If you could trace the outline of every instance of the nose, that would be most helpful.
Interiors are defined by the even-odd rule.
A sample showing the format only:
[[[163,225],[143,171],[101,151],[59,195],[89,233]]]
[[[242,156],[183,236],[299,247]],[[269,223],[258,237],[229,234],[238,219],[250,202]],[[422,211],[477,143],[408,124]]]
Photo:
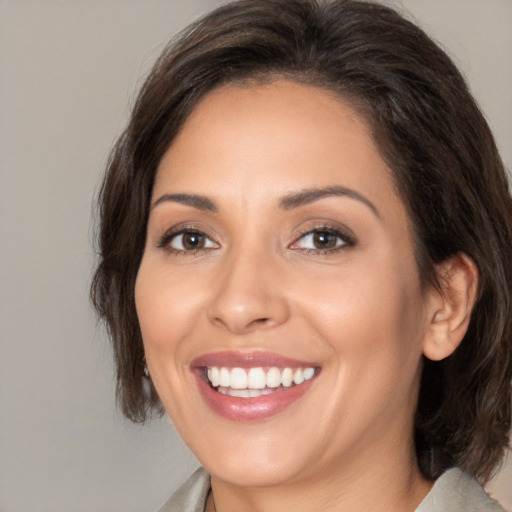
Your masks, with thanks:
[[[234,257],[225,262],[222,271],[217,277],[217,282],[208,309],[208,316],[210,321],[217,326],[238,335],[246,334],[261,329],[271,328],[285,323],[289,317],[289,307],[282,281],[278,277],[279,272],[269,259],[256,254],[245,254]]]

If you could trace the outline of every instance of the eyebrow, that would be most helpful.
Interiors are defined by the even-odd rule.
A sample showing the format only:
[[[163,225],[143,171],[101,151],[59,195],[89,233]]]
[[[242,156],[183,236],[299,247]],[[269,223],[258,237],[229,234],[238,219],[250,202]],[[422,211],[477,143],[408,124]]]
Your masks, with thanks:
[[[180,194],[167,194],[163,195],[154,202],[151,208],[152,209],[165,202],[173,202],[187,205],[199,210],[211,212],[216,212],[219,210],[212,200],[205,196],[193,194],[186,194],[182,193]]]
[[[376,216],[380,219],[380,213],[373,203],[365,197],[352,189],[340,186],[329,186],[331,187],[305,189],[295,193],[291,193],[283,197],[280,202],[280,207],[285,210],[290,210],[304,206],[321,199],[332,196],[341,196],[356,200],[369,207]],[[218,209],[214,202],[206,196],[193,194],[179,193],[181,194],[164,194],[153,203],[151,209],[165,202],[173,202],[186,205],[202,211],[206,211],[216,213]]]
[[[282,198],[280,202],[280,208],[287,210],[294,209],[311,203],[323,198],[333,196],[341,196],[356,200],[362,203],[371,209],[374,214],[379,218],[381,217],[379,211],[372,202],[362,195],[352,189],[340,186],[329,186],[331,187],[305,189],[295,193],[291,193]]]

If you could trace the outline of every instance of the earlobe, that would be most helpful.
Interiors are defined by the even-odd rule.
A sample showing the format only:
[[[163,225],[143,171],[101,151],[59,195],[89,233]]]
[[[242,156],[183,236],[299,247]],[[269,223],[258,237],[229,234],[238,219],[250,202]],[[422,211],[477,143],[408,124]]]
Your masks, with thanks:
[[[467,330],[472,310],[477,298],[479,275],[475,262],[465,254],[460,253],[451,257],[436,267],[439,286],[433,287],[429,294],[428,306],[429,323],[423,345],[423,352],[426,357],[432,360],[441,360],[452,354],[461,342]]]

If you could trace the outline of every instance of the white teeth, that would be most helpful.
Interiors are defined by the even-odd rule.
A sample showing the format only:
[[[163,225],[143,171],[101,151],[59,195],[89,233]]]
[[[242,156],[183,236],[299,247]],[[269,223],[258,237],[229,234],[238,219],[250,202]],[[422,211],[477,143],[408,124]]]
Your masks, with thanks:
[[[285,368],[282,373],[281,378],[281,382],[284,387],[290,387],[293,381],[293,370],[290,368]]]
[[[304,383],[304,374],[302,370],[300,369],[298,369],[294,372],[293,377],[293,382],[297,385],[302,383],[303,381]]]
[[[245,370],[241,368],[232,368],[230,376],[231,380],[230,387],[236,390],[243,390],[247,388],[247,382],[248,378],[247,374]]]
[[[244,389],[240,390],[231,388],[219,387],[218,386],[217,391],[222,394],[231,396],[244,398],[257,397],[270,394],[274,392],[274,390],[267,388],[261,390],[249,389]]]
[[[305,368],[303,371],[304,380],[309,380],[313,377],[315,373],[315,369],[313,368]]]
[[[249,398],[250,396],[250,391],[247,389],[239,389],[229,388],[227,392],[228,395],[236,397]]]
[[[271,393],[277,388],[282,387],[287,388],[293,385],[298,385],[314,377],[316,372],[315,368],[311,367],[293,369],[289,367],[283,368],[271,367],[266,373],[262,367],[255,367],[250,369],[246,369],[238,367],[231,368],[211,366],[207,368],[206,375],[209,383],[221,393],[239,397],[252,397],[259,396]]]
[[[220,370],[219,382],[219,386],[226,387],[230,387],[231,385],[230,371],[226,368],[222,367]]]
[[[218,368],[216,367],[212,367],[208,369],[208,378],[210,381],[212,386],[215,387],[219,386],[220,378],[220,373]]]
[[[257,390],[258,389],[262,389],[266,387],[266,374],[262,368],[258,367],[259,368],[250,368],[248,376],[248,388]]]
[[[276,367],[271,367],[267,373],[266,380],[267,387],[272,388],[276,388],[280,386],[281,384],[281,371]]]

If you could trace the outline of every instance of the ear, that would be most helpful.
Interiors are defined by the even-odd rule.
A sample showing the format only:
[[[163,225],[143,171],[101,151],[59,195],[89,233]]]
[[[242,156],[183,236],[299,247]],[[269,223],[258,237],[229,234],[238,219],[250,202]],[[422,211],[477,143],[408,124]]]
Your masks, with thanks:
[[[427,303],[429,324],[423,344],[423,354],[428,358],[436,361],[444,359],[453,353],[460,343],[466,333],[469,323],[472,309],[476,300],[478,287],[479,275],[475,262],[465,254],[460,253],[451,257],[436,267],[439,286],[433,286],[429,292],[429,297]]]

